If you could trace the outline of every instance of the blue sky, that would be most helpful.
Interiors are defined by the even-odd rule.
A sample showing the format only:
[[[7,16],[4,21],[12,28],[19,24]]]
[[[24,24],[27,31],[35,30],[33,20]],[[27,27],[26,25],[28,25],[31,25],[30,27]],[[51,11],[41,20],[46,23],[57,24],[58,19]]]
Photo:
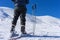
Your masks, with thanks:
[[[60,0],[30,0],[30,4],[28,6],[27,4],[27,9],[28,9],[27,13],[32,14],[32,7],[31,9],[32,4],[36,3],[37,4],[37,8],[34,13],[36,16],[50,15],[55,17],[60,18]],[[14,8],[14,5],[12,1],[10,0],[0,0],[0,6],[8,7],[13,8]]]

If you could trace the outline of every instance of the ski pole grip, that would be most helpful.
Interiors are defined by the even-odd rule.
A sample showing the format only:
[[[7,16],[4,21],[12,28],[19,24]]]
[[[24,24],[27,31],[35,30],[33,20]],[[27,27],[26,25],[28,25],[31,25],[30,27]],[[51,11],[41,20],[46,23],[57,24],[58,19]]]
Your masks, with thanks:
[[[36,4],[32,5],[32,8],[33,10],[36,9]]]

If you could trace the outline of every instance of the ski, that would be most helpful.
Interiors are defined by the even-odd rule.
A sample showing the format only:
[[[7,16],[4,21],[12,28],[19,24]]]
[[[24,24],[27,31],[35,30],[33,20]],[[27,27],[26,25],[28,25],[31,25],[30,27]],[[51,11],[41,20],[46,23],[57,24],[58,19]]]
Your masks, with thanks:
[[[17,37],[13,37],[8,40],[16,40],[21,38],[21,36]]]
[[[16,40],[22,38],[32,38],[30,37],[35,38],[60,38],[60,36],[46,36],[48,35],[43,36],[33,35],[28,34],[26,35],[21,36],[14,38],[12,38],[12,40]]]
[[[27,34],[27,35],[23,34],[25,35],[20,34],[22,35],[15,37],[17,36],[11,37],[8,39],[10,40],[15,40],[26,36],[26,38],[28,34],[31,35],[29,34],[33,34],[33,32],[30,33]]]

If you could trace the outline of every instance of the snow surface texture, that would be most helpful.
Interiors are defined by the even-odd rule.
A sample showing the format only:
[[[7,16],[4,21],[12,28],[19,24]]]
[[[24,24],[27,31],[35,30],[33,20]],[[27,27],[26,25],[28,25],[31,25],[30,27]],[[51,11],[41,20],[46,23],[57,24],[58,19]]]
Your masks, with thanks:
[[[26,14],[26,29],[27,33],[29,33],[33,32],[33,26],[35,29],[34,35],[38,35],[41,36],[45,35],[52,36],[60,36],[60,19],[47,15],[45,16],[36,16],[36,20],[35,21],[35,17],[29,14]],[[0,7],[0,40],[8,40],[10,36],[10,32],[11,26],[13,24],[11,24],[13,17],[14,12],[12,8],[4,7]],[[60,40],[60,38],[37,38],[39,37],[35,38],[34,37],[30,38],[22,38],[17,40]],[[20,27],[20,17],[17,23],[16,28],[17,33],[21,34]],[[36,25],[36,26],[33,25],[37,24]]]

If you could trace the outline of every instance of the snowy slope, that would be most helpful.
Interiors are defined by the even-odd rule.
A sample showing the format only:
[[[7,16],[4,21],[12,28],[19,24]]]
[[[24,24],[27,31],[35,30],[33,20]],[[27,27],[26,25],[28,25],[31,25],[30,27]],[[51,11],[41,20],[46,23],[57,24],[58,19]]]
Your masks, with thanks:
[[[60,19],[47,15],[43,16],[36,16],[36,21],[34,17],[35,16],[33,16],[29,14],[27,14],[26,17],[26,29],[27,33],[29,33],[33,32],[33,27],[35,27],[35,31],[34,34],[37,35],[44,36],[42,35],[55,36],[60,36]],[[12,8],[4,7],[0,7],[0,40],[8,40],[8,39],[10,35],[11,24],[13,16],[14,11],[13,10]],[[60,38],[55,38],[57,39],[53,38],[23,38],[18,40],[60,40]],[[20,17],[17,23],[16,28],[17,33],[21,34],[20,29]],[[36,25],[36,26],[33,25],[37,24]]]

